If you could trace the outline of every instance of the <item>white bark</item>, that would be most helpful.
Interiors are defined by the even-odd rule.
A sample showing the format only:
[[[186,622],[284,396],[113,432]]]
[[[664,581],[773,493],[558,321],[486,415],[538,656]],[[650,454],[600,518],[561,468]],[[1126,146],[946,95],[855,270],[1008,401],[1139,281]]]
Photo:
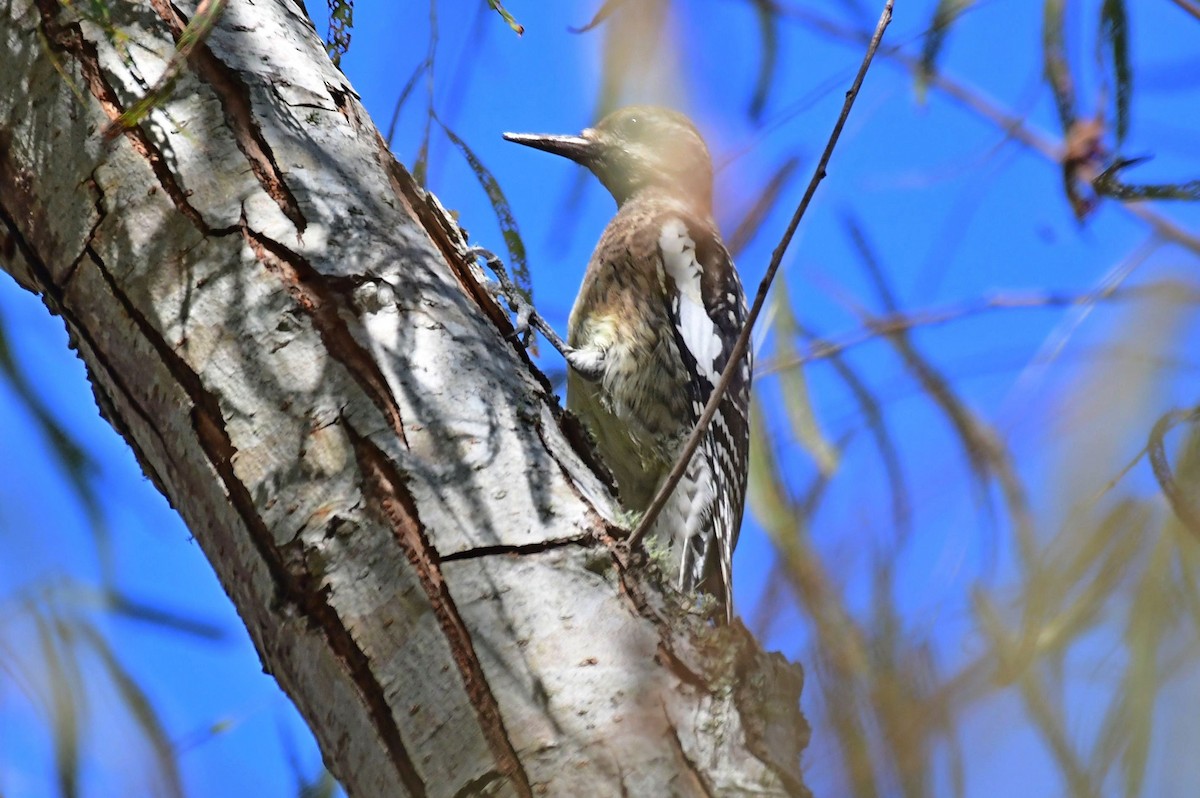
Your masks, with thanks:
[[[332,770],[353,796],[555,795],[800,795],[799,752],[807,733],[798,712],[799,671],[760,651],[741,627],[713,629],[672,607],[655,586],[613,556],[613,500],[579,453],[544,380],[501,332],[509,328],[463,261],[458,231],[394,160],[299,7],[283,0],[232,0],[215,32],[193,54],[166,102],[109,144],[99,133],[161,76],[187,18],[165,0],[144,5],[109,3],[115,37],[58,0],[8,0],[0,5],[0,264],[60,315],[89,370],[98,404],[193,531],[250,631],[262,659],[307,718]]]

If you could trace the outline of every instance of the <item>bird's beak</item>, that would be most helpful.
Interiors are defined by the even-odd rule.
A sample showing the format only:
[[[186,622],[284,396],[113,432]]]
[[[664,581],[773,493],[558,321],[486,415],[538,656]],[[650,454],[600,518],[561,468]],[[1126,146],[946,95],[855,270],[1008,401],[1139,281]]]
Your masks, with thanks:
[[[509,133],[504,133],[504,138],[509,141],[541,150],[564,157],[581,164],[586,165],[591,161],[597,148],[597,141],[585,135],[579,136]]]

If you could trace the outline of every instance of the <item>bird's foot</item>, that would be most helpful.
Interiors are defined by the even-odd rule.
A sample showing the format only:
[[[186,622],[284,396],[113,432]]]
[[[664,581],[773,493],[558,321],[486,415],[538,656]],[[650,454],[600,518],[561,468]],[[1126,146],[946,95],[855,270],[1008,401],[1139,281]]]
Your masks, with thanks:
[[[570,347],[538,313],[530,300],[512,281],[499,257],[490,251],[481,247],[471,247],[466,254],[470,257],[482,259],[496,276],[497,281],[488,283],[487,288],[498,301],[503,301],[515,315],[514,334],[528,347],[530,331],[537,329],[554,348],[560,352],[569,365],[583,377],[590,381],[598,380],[603,373],[605,353],[602,349],[577,349]]]
[[[530,331],[537,330],[558,350],[566,356],[566,352],[570,349],[544,319],[537,312],[530,299],[510,278],[500,258],[490,251],[481,247],[470,247],[466,253],[468,257],[482,259],[496,276],[496,281],[484,284],[498,302],[503,301],[515,315],[514,326],[514,335],[518,337],[524,345],[528,346]]]

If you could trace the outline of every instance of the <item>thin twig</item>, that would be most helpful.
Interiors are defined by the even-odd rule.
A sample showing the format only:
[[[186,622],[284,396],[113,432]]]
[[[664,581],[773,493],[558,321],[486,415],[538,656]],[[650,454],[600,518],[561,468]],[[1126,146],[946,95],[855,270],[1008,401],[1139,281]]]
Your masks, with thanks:
[[[630,550],[642,540],[658,516],[683,475],[734,376],[742,366],[741,361],[746,352],[754,324],[764,305],[770,286],[798,226],[820,182],[825,176],[828,163],[884,33],[892,17],[893,0],[887,0],[852,86],[847,92],[843,107],[807,188],[780,242],[775,249],[743,328],[731,352],[726,366],[707,403],[701,416],[667,477],[660,487],[637,527],[626,542]]]
[[[1010,292],[987,295],[958,304],[876,316],[866,319],[862,327],[828,338],[813,338],[806,349],[792,357],[771,359],[757,366],[755,375],[762,376],[827,358],[887,336],[916,329],[936,326],[974,317],[992,311],[1028,309],[1055,309],[1065,307],[1089,307],[1098,302],[1110,300],[1132,300],[1157,296],[1181,302],[1200,304],[1200,292],[1189,292],[1188,288],[1172,281],[1127,287],[1116,285],[1106,286],[1080,294],[1068,293],[1022,293]]]

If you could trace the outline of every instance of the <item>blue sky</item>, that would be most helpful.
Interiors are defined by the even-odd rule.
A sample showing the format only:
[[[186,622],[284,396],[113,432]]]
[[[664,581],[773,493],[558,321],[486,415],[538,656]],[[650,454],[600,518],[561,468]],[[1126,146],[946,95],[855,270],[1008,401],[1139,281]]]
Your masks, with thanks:
[[[814,204],[785,262],[783,275],[798,318],[821,334],[836,338],[861,328],[861,312],[881,307],[846,228],[850,219],[864,232],[904,309],[945,308],[998,292],[1088,292],[1146,243],[1148,227],[1116,203],[1104,203],[1083,226],[1076,222],[1063,195],[1060,169],[933,89],[922,102],[908,74],[881,60],[873,68]],[[124,619],[99,621],[185,751],[179,758],[190,795],[287,795],[296,792],[280,739],[294,739],[306,773],[315,773],[320,759],[295,713],[260,667],[240,623],[188,532],[141,474],[124,445],[98,416],[81,365],[67,349],[61,324],[6,278],[0,278],[0,315],[19,362],[44,400],[100,466],[92,478],[111,534],[111,563],[126,594],[214,625],[225,633],[219,642],[199,642]],[[1119,304],[1082,315],[1062,308],[996,311],[917,331],[913,337],[981,418],[987,418],[1012,446],[1038,516],[1049,527],[1066,513],[1060,497],[1093,491],[1136,455],[1156,414],[1195,402],[1198,363],[1180,343],[1197,333],[1194,317]],[[519,38],[480,2],[440,2],[433,90],[422,78],[399,117],[392,149],[408,165],[419,149],[429,104],[494,173],[512,205],[528,250],[537,305],[561,331],[584,265],[614,205],[601,187],[566,161],[503,142],[501,131],[575,132],[592,122],[601,79],[603,30],[572,35],[598,9],[598,2],[514,3],[508,7],[526,28]],[[1014,566],[1005,523],[980,512],[961,446],[886,344],[868,343],[851,351],[852,361],[879,395],[909,475],[917,534],[901,548],[891,531],[885,480],[854,402],[832,371],[819,363],[807,372],[814,410],[829,440],[846,440],[842,468],[807,530],[856,611],[870,609],[869,555],[896,547],[896,584],[890,597],[912,629],[936,628],[937,656],[952,662],[971,651],[968,586],[982,574],[1001,585]],[[859,44],[834,42],[789,17],[782,23],[776,77],[760,124],[746,115],[760,60],[759,31],[748,2],[701,0],[674,4],[653,66],[620,99],[667,104],[692,114],[719,163],[716,216],[728,235],[783,159],[795,155],[801,166],[738,265],[751,295],[837,113],[863,51]],[[97,539],[12,386],[0,381],[1,529],[13,554],[0,560],[0,600],[16,600],[50,580],[97,583]],[[1132,174],[1145,181],[1189,179],[1197,175],[1198,23],[1167,1],[1130,3],[1135,74],[1134,125],[1121,154],[1155,156]],[[1055,112],[1041,77],[1040,2],[987,0],[974,4],[953,29],[942,62],[947,72],[1057,141]],[[427,4],[360,1],[344,71],[378,125],[386,130],[400,91],[428,49],[430,18]],[[974,707],[966,727],[967,795],[1052,795],[1065,792],[1019,706],[1002,695]],[[52,794],[45,737],[28,736],[31,708],[6,690],[0,712],[0,792],[15,796]],[[491,208],[460,154],[434,129],[428,184],[482,246],[504,248]],[[135,794],[138,784],[111,763],[130,727],[99,701],[85,795]],[[761,525],[749,516],[734,564],[741,615],[756,619],[774,555]],[[1096,721],[1092,698],[1108,676],[1090,663],[1116,647],[1099,632],[1067,692],[1075,733],[1087,737]],[[790,485],[806,486],[814,475],[813,459],[787,440],[778,374],[757,379]],[[1156,342],[1160,350],[1185,362],[1135,381],[1127,371],[1097,369],[1094,351]],[[1085,112],[1098,106],[1093,13],[1076,8],[1067,17]],[[1200,764],[1155,746],[1145,795],[1183,795],[1200,777]],[[758,628],[767,645],[804,660],[812,633],[792,600]],[[1163,245],[1137,266],[1131,281],[1144,284],[1195,272],[1196,256]],[[915,51],[934,3],[899,1],[886,42]],[[789,4],[860,28],[879,13],[872,3],[800,2]],[[834,795],[845,787],[820,763],[830,750],[818,731],[808,758],[813,787]],[[1180,705],[1194,707],[1200,695],[1193,664],[1171,688]],[[1200,227],[1196,207],[1162,205],[1154,209],[1192,231]],[[1122,483],[1137,495],[1152,496],[1157,488],[1143,462]],[[1187,720],[1164,701],[1160,741]],[[951,794],[944,768],[935,779],[938,794]],[[547,371],[562,371],[557,356],[542,355]]]

